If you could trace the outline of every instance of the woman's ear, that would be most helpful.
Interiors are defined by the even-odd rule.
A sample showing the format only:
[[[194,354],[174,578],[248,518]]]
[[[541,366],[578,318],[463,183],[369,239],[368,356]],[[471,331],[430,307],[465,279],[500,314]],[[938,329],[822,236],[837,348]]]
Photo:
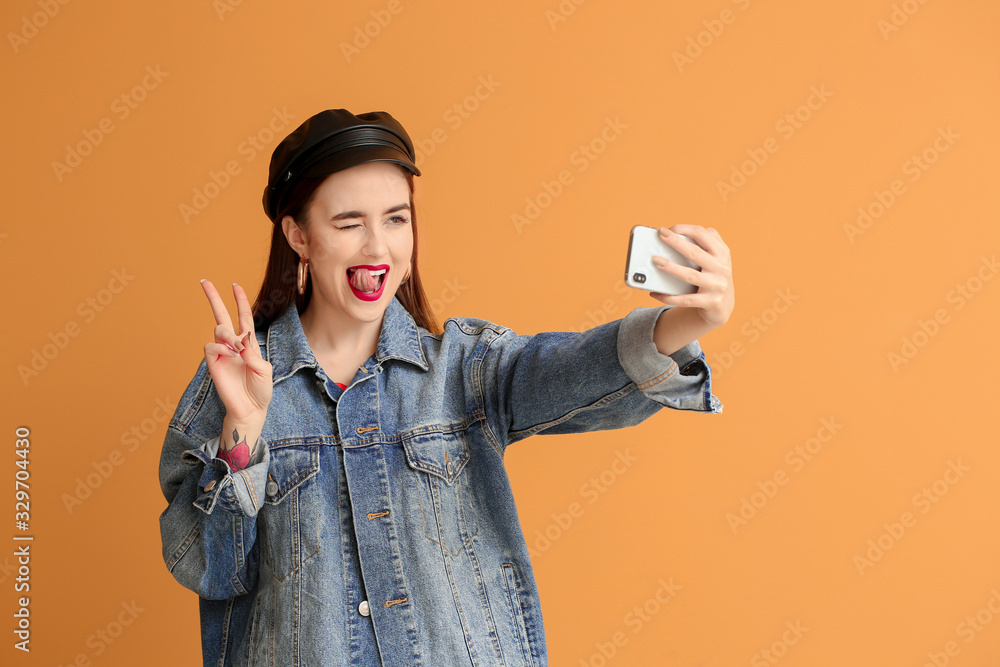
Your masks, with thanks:
[[[306,251],[308,242],[308,238],[305,232],[298,226],[290,215],[286,215],[281,219],[282,228],[289,245],[295,252],[301,256],[306,256]]]

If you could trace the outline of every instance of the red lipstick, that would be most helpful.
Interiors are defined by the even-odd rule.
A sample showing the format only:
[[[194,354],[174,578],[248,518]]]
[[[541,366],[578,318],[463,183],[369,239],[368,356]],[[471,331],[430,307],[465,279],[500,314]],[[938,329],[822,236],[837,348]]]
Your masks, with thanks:
[[[382,295],[390,267],[385,264],[380,265],[357,265],[348,268],[346,272],[350,289],[357,298],[364,301],[377,301]],[[379,284],[377,289],[372,292],[363,292],[357,289],[351,281],[352,275],[357,269],[366,269],[372,272],[377,271],[384,270],[385,272],[379,276]]]

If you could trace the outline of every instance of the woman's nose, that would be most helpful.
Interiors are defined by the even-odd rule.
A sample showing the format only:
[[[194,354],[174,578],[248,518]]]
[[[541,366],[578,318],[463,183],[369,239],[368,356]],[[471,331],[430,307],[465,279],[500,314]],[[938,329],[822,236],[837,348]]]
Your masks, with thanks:
[[[384,233],[380,225],[373,225],[368,227],[366,234],[366,238],[363,247],[364,253],[372,257],[380,257],[385,255],[387,246],[385,242]]]

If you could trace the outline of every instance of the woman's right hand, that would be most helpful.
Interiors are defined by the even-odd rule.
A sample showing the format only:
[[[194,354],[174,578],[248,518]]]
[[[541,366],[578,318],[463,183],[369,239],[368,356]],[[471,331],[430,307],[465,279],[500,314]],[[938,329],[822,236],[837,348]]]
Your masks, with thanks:
[[[273,384],[272,365],[262,358],[254,330],[251,306],[242,287],[234,283],[233,290],[237,303],[240,327],[240,332],[235,331],[228,311],[216,289],[210,281],[204,280],[201,284],[212,308],[217,325],[214,330],[215,342],[205,344],[205,356],[209,371],[229,417],[240,423],[263,423],[272,394]]]

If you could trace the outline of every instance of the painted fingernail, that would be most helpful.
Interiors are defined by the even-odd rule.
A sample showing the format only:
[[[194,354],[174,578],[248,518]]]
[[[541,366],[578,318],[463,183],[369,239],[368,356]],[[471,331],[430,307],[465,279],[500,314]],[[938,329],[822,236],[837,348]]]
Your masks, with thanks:
[[[204,283],[206,279],[200,279],[200,283]]]

